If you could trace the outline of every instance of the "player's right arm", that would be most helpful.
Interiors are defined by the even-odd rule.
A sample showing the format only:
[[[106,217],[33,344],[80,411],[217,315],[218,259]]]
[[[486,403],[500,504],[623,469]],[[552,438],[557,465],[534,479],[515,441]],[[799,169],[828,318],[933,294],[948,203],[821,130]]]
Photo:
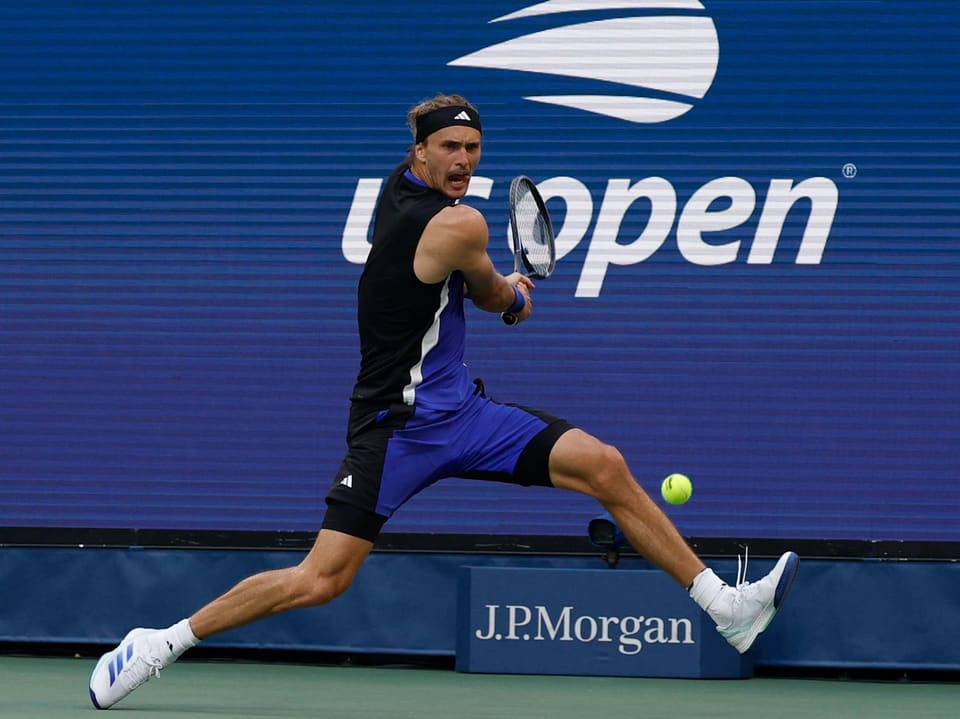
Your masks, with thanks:
[[[440,282],[454,270],[462,271],[468,287],[470,297],[476,306],[486,311],[500,313],[512,306],[516,300],[515,285],[525,298],[525,307],[517,316],[521,320],[529,316],[531,310],[530,291],[534,286],[531,280],[520,272],[504,276],[497,271],[487,251],[489,238],[487,225],[481,213],[468,205],[460,204],[443,209],[432,218],[423,232],[414,261],[414,269],[418,278],[425,283]]]

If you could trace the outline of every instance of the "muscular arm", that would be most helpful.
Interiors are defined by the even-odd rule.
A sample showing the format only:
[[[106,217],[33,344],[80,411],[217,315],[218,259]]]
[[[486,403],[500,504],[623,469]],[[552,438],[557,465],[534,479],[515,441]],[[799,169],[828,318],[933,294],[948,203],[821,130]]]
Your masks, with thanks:
[[[531,307],[529,292],[534,283],[518,272],[505,277],[497,272],[487,252],[488,230],[483,216],[475,209],[465,205],[456,205],[442,210],[428,224],[423,233],[414,262],[414,270],[421,281],[429,283],[442,281],[451,271],[459,270],[463,273],[473,302],[481,309],[492,312],[503,312],[515,302],[514,286],[518,287],[525,297],[526,305],[518,318],[522,320],[529,316]]]

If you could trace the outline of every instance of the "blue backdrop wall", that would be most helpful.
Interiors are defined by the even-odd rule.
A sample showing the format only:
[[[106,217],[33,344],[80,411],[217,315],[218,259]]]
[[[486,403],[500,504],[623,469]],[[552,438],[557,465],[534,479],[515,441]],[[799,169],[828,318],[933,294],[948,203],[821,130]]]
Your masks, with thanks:
[[[957,290],[960,174],[957,7],[948,2],[575,2],[467,4],[451,20],[442,3],[172,2],[47,2],[0,8],[0,378],[0,521],[7,525],[279,530],[313,530],[321,521],[324,493],[342,454],[346,401],[357,366],[353,299],[378,186],[411,142],[403,121],[408,106],[438,91],[462,91],[484,114],[485,154],[468,197],[489,219],[493,257],[507,270],[505,197],[509,179],[522,171],[539,182],[556,216],[562,254],[557,275],[537,290],[537,319],[510,331],[484,312],[471,312],[468,360],[494,396],[551,409],[618,445],[649,487],[671,471],[686,471],[697,483],[697,499],[675,517],[689,535],[959,541],[960,519],[954,443],[960,423]],[[498,532],[579,533],[587,506],[574,497],[450,482],[430,490],[388,524],[388,531]]]

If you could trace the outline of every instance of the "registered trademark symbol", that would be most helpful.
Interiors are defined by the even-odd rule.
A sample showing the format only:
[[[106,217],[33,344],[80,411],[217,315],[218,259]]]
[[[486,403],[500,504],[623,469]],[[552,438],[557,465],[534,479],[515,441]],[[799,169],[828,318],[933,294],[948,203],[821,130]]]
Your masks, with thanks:
[[[858,169],[855,164],[851,163],[845,163],[842,168],[842,173],[845,178],[850,179],[855,178],[858,172]]]

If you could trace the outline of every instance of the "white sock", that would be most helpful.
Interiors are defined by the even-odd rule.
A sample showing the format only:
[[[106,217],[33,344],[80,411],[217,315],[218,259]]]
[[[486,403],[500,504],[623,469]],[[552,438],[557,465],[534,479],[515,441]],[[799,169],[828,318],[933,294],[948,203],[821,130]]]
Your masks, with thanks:
[[[165,629],[160,632],[164,647],[159,647],[169,653],[168,657],[165,657],[165,663],[174,661],[183,653],[188,649],[198,644],[200,640],[194,635],[188,619],[184,619],[179,622]]]
[[[689,591],[689,596],[705,611],[713,616],[710,611],[711,606],[717,598],[721,596],[727,584],[716,575],[713,570],[709,568],[705,568],[695,577],[693,582]]]

